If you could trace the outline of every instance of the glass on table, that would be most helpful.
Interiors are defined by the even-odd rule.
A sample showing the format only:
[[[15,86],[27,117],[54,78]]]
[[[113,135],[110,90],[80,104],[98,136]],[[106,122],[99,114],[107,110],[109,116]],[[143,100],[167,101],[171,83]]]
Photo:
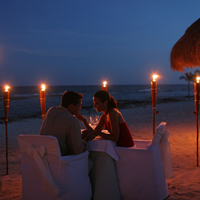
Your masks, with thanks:
[[[92,117],[89,116],[87,117],[85,117],[89,125],[91,126],[91,119],[90,118]]]
[[[91,127],[94,129],[97,125],[99,121],[99,116],[97,115],[92,115],[90,118]]]

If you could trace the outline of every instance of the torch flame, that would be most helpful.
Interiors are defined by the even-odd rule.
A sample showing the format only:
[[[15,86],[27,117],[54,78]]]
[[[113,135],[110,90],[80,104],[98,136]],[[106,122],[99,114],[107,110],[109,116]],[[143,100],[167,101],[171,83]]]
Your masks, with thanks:
[[[153,75],[153,81],[155,82],[157,77],[159,76],[157,75]]]
[[[45,91],[46,87],[45,84],[42,84],[41,89],[43,91]]]
[[[5,87],[5,92],[8,92],[9,87],[10,88],[7,84]]]
[[[199,83],[200,77],[198,77],[196,78],[197,82],[198,83]]]
[[[103,87],[106,87],[107,83],[107,81],[104,81],[103,83]]]

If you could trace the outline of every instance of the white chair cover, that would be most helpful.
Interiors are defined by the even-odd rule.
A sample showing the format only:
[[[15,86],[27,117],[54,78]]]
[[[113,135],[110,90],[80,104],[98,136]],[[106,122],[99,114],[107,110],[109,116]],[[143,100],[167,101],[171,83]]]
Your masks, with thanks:
[[[117,153],[119,157],[119,161],[115,161],[119,186],[122,200],[131,200],[135,199],[140,200],[161,200],[167,197],[169,193],[166,181],[163,167],[162,158],[159,139],[155,142],[155,138],[154,141],[134,140],[136,148],[130,147],[131,148],[123,147],[115,147]],[[162,132],[164,130],[166,123],[161,126],[157,128]]]
[[[153,138],[151,145],[152,146],[156,143],[160,141],[161,149],[163,164],[165,175],[166,178],[173,178],[174,176],[172,162],[171,150],[170,145],[168,139],[170,133],[166,127],[166,123],[162,121],[156,130],[156,131]]]
[[[17,138],[20,146],[22,158],[22,198],[26,200],[27,199],[49,199],[47,200],[56,199],[66,199],[72,200],[76,199],[85,200],[89,200],[92,194],[91,191],[91,186],[88,174],[89,173],[88,164],[88,151],[78,155],[66,156],[60,156],[60,151],[58,143],[56,138],[52,136],[30,135],[19,135]]]

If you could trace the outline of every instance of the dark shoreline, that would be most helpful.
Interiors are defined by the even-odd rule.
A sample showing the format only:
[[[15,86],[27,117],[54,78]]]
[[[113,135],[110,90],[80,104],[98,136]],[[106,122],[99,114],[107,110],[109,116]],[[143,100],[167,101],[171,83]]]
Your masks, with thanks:
[[[117,103],[118,109],[124,109],[136,107],[142,107],[147,106],[152,104],[151,99],[150,101],[146,100],[147,101],[129,100],[118,100]],[[8,120],[8,124],[9,123],[17,121],[21,121],[25,119],[37,118],[41,118],[41,114],[40,110],[39,110],[34,113],[29,115],[23,116],[24,115],[14,116],[10,116]],[[175,102],[193,101],[194,99],[194,98],[192,95],[188,101],[188,97],[172,98],[163,98],[157,99],[157,102],[155,103],[159,104]],[[91,106],[82,106],[82,110],[85,111],[89,112],[87,113],[94,111],[93,105],[89,105]],[[1,124],[5,123],[3,117],[0,117],[0,124]]]

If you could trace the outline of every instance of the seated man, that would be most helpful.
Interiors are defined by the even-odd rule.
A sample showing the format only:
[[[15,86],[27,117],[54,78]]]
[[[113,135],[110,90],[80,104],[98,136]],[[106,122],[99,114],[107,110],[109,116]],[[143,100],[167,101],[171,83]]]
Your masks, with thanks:
[[[50,108],[47,112],[43,123],[40,130],[40,135],[51,135],[56,137],[58,141],[60,148],[61,154],[62,156],[79,154],[86,150],[86,145],[85,141],[82,140],[81,135],[81,128],[78,120],[76,116],[81,108],[82,103],[83,95],[76,92],[72,92],[72,91],[67,92],[65,91],[62,96],[61,102],[61,106],[54,106]]]

